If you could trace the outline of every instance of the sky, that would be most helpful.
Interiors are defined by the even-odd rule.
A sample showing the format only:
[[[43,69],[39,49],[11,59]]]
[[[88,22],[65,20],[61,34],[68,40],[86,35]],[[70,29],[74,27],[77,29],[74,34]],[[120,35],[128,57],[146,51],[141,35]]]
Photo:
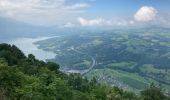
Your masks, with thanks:
[[[72,27],[78,26],[85,27],[83,26],[93,27],[100,26],[104,27],[121,26],[126,26],[149,25],[147,24],[155,25],[166,26],[170,24],[170,0],[0,0],[0,17],[3,17],[12,19],[16,20],[35,25],[53,26]]]

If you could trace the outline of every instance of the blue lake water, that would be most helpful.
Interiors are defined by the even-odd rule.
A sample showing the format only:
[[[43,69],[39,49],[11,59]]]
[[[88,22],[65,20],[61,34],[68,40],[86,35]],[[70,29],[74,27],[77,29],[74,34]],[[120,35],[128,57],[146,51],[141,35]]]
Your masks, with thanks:
[[[37,59],[45,61],[47,59],[51,59],[55,58],[56,54],[52,52],[45,51],[41,49],[39,49],[37,44],[34,44],[35,42],[48,39],[52,38],[54,37],[39,37],[37,38],[20,38],[12,40],[11,40],[7,43],[12,44],[14,44],[15,45],[23,51],[25,55],[31,54],[35,55],[35,56]]]

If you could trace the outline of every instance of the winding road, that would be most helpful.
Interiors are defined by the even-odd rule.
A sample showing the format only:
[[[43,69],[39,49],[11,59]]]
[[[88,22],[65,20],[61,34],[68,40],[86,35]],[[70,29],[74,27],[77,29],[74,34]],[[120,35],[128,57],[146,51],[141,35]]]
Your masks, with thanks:
[[[77,72],[81,74],[82,75],[84,75],[93,69],[97,63],[94,57],[91,56],[86,53],[79,51],[73,48],[71,48],[72,50],[78,53],[87,55],[88,56],[91,58],[92,62],[89,68],[85,70],[73,70],[67,71],[70,73]]]
[[[84,70],[81,74],[83,75],[87,73],[93,69],[96,64],[96,60],[92,57],[91,56],[92,62],[92,63],[90,67],[89,68],[89,69]]]

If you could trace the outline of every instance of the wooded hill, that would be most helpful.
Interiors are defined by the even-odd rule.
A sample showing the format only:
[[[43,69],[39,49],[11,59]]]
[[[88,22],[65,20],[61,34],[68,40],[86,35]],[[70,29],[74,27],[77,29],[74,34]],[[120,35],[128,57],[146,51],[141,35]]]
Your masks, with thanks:
[[[117,87],[113,87],[104,85],[98,83],[96,79],[94,78],[91,80],[86,80],[88,79],[83,77],[79,74],[70,74],[68,75],[64,73],[59,70],[59,65],[55,63],[51,62],[47,62],[41,61],[36,59],[34,55],[30,54],[29,53],[28,57],[24,55],[25,54],[14,45],[4,44],[0,44],[0,100],[170,100],[170,98],[163,93],[160,88],[156,87],[157,86],[151,85],[149,89],[144,90],[139,94],[137,94],[130,92],[125,91]]]

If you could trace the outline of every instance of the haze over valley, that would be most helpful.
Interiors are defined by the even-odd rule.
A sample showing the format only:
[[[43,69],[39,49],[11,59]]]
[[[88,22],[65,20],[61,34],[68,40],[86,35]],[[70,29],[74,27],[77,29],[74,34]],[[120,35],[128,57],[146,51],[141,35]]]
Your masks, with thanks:
[[[30,100],[67,100],[71,98],[70,100],[153,100],[160,100],[165,97],[166,98],[161,100],[169,100],[170,92],[170,9],[170,0],[163,0],[113,0],[104,1],[96,0],[23,0],[0,0],[0,97],[7,98],[1,100],[12,100],[14,99],[23,100],[23,98]],[[71,94],[66,96],[62,96],[65,93]],[[65,92],[61,92],[60,85],[63,90]],[[43,92],[43,89],[46,89],[47,93]],[[13,74],[11,70],[15,70]]]

